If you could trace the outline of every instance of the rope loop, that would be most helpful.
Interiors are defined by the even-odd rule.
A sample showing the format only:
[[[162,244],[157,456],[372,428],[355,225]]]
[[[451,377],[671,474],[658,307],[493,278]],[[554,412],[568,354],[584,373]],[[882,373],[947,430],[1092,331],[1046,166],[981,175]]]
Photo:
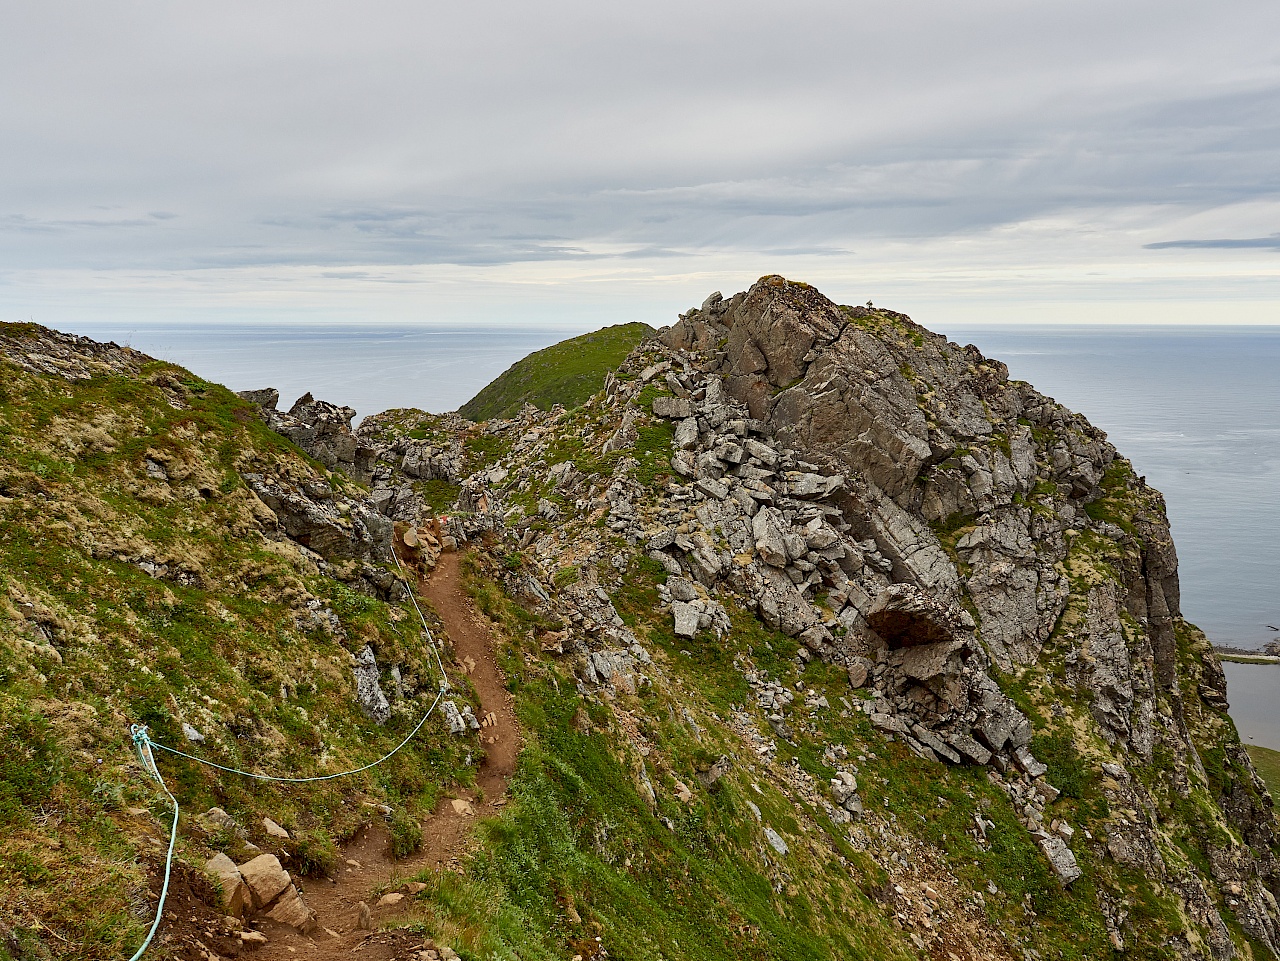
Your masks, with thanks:
[[[410,591],[410,598],[421,622],[424,634],[435,658],[436,665],[441,678],[436,698],[414,728],[392,751],[375,761],[351,770],[326,775],[307,777],[290,777],[266,775],[241,770],[216,763],[151,740],[147,725],[136,723],[130,724],[130,737],[140,763],[147,775],[158,783],[173,805],[173,820],[162,889],[155,917],[145,941],[128,961],[138,961],[150,945],[160,925],[169,888],[179,817],[178,801],[169,790],[156,764],[154,752],[156,748],[218,770],[264,781],[291,783],[304,783],[330,780],[360,773],[383,763],[395,755],[415,737],[451,689],[451,685],[444,668],[438,644],[428,626],[414,592]],[[403,576],[404,569],[393,547],[392,555]]]

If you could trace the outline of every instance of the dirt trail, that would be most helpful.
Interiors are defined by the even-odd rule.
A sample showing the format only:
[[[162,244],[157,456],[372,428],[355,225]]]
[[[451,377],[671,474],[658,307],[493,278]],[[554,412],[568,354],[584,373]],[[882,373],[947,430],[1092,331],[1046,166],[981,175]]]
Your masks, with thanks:
[[[422,945],[423,938],[399,932],[379,932],[359,928],[360,903],[367,903],[372,910],[373,927],[397,915],[411,900],[408,896],[398,905],[378,906],[370,893],[381,886],[391,893],[402,887],[402,881],[426,869],[446,870],[464,854],[475,819],[495,815],[505,803],[507,786],[521,745],[512,702],[497,667],[494,638],[461,588],[458,553],[443,553],[429,577],[417,577],[418,594],[428,600],[441,617],[454,660],[469,677],[478,694],[483,716],[493,715],[497,723],[480,729],[486,756],[478,772],[475,790],[461,790],[442,800],[431,817],[423,822],[423,843],[418,853],[397,861],[390,856],[387,831],[379,824],[361,831],[342,853],[343,860],[334,878],[305,880],[304,897],[317,916],[318,926],[308,937],[287,928],[263,929],[270,940],[250,955],[257,961],[351,958],[353,951],[363,961],[402,961]]]

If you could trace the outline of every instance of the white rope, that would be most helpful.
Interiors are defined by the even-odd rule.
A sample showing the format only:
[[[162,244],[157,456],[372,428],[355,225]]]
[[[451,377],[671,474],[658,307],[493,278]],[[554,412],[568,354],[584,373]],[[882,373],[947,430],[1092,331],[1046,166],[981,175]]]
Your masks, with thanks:
[[[138,961],[148,948],[158,929],[167,897],[171,875],[179,817],[179,806],[177,800],[167,787],[155,764],[154,756],[150,750],[145,725],[132,725],[131,730],[136,751],[145,770],[161,787],[172,803],[173,807],[173,819],[165,866],[163,883],[155,918],[143,943],[129,961]]]
[[[313,777],[289,777],[258,774],[223,765],[176,749],[150,739],[146,725],[131,725],[131,734],[134,745],[145,772],[159,784],[173,805],[173,819],[165,866],[164,878],[155,917],[143,943],[128,961],[138,961],[149,947],[160,925],[170,883],[179,819],[179,806],[177,800],[169,790],[155,763],[153,748],[158,748],[177,756],[226,772],[264,781],[291,783],[303,783],[323,781],[349,776],[366,771],[387,761],[408,744],[418,733],[451,687],[436,641],[417,602],[416,593],[411,586],[410,597],[420,620],[424,634],[434,655],[440,676],[440,685],[434,701],[414,728],[392,751],[375,761],[351,770]],[[405,571],[392,545],[392,555],[402,575]]]

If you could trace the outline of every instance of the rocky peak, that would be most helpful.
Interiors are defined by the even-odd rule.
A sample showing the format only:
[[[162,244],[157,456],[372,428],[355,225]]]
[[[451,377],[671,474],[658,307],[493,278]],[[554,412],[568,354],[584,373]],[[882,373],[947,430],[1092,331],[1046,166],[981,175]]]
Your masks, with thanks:
[[[1231,895],[1235,915],[1255,939],[1276,945],[1274,834],[1266,794],[1226,790],[1206,774],[1199,752],[1216,751],[1225,708],[1221,670],[1202,635],[1180,618],[1177,559],[1161,496],[1132,471],[1097,427],[1023,383],[1009,381],[1007,368],[971,346],[959,347],[890,310],[835,305],[811,287],[770,275],[728,301],[716,295],[657,335],[692,395],[738,403],[773,448],[770,461],[803,460],[818,474],[842,478],[837,490],[823,500],[846,552],[873,550],[888,562],[883,569],[841,562],[833,576],[818,566],[842,634],[815,653],[848,664],[855,681],[868,676],[878,692],[876,724],[910,737],[946,761],[966,757],[1039,777],[1044,767],[1030,752],[1034,723],[1004,701],[998,676],[1016,677],[1041,693],[1042,725],[1075,727],[1069,736],[1132,771],[1108,796],[1138,811],[1158,808],[1166,788],[1150,787],[1141,770],[1159,757],[1178,758],[1173,782],[1184,798],[1202,789],[1245,840],[1208,851],[1214,882]],[[719,435],[735,412],[719,413],[706,401],[676,433],[692,439],[682,457],[697,485],[735,475],[754,499],[761,483],[776,503],[789,476],[756,458],[726,464]],[[755,512],[756,546],[764,562],[781,565],[810,600],[787,544],[802,518],[762,506]],[[1108,850],[1116,858],[1151,870],[1164,830],[1154,818],[1138,818]],[[1061,837],[1045,837],[1041,848],[1065,880],[1076,868]],[[1203,909],[1200,885],[1164,865],[1159,872]],[[1211,911],[1214,957],[1232,956],[1221,923]],[[1244,784],[1259,783],[1231,737],[1226,754],[1239,761]],[[978,739],[982,754],[961,750],[962,738]],[[766,620],[773,602],[759,598]]]

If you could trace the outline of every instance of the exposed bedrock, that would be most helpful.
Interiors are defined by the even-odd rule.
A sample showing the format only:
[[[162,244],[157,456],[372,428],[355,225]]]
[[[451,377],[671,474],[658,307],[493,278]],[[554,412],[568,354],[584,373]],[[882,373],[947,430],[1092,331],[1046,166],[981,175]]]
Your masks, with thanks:
[[[1162,499],[1087,420],[1009,376],[1006,365],[948,341],[892,311],[837,306],[811,287],[772,276],[728,300],[715,296],[658,334],[684,397],[678,431],[674,469],[718,503],[709,529],[733,530],[738,521],[721,517],[741,508],[743,535],[728,583],[752,600],[764,621],[803,639],[813,655],[844,663],[855,686],[873,688],[872,722],[938,760],[989,764],[1042,783],[1045,767],[1030,748],[1036,733],[1066,737],[1089,752],[1112,809],[1134,811],[1108,842],[1109,856],[1147,871],[1180,892],[1188,916],[1200,919],[1210,956],[1234,955],[1221,914],[1227,908],[1250,937],[1275,950],[1280,879],[1269,798],[1226,718],[1225,678],[1204,636],[1180,617],[1177,558]],[[1168,827],[1155,812],[1202,798],[1222,829],[1202,851],[1209,875],[1171,866],[1159,854]],[[1043,834],[1041,848],[1065,884],[1079,875],[1067,838]],[[1036,693],[1035,719],[1020,711],[1000,688],[1014,678]],[[784,471],[792,463],[815,478],[808,503],[797,499]],[[803,539],[811,517],[835,535],[818,550]],[[1034,831],[1047,832],[1032,813],[1025,822]]]

